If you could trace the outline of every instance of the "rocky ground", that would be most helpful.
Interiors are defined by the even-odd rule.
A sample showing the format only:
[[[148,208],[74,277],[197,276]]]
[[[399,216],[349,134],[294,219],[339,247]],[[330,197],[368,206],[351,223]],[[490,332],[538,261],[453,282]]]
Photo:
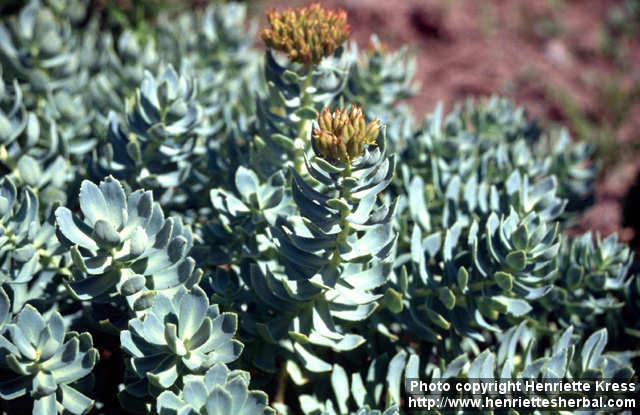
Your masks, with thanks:
[[[546,126],[567,125],[575,137],[593,142],[603,165],[597,188],[596,203],[577,221],[576,230],[594,229],[605,235],[617,231],[623,240],[632,242],[640,249],[640,199],[640,70],[640,1],[583,0],[579,1],[547,0],[526,1],[514,0],[408,0],[392,1],[370,0],[326,0],[323,4],[347,9],[355,40],[365,47],[373,31],[389,48],[408,44],[417,58],[416,80],[421,84],[420,92],[409,101],[418,117],[427,113],[441,100],[448,106],[457,100],[470,96],[484,96],[496,93],[512,98]],[[304,1],[267,0],[252,4],[252,14],[263,17],[265,10],[308,3]]]

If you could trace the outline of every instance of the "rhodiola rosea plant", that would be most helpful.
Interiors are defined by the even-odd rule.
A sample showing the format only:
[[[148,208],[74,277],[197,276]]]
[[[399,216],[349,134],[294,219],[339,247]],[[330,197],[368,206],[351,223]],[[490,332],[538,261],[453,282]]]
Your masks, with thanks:
[[[4,413],[297,414],[395,414],[403,412],[402,379],[455,377],[628,378],[634,376],[640,342],[637,322],[639,285],[632,272],[634,255],[615,235],[568,236],[564,231],[591,198],[597,162],[587,144],[572,141],[566,131],[542,131],[520,106],[499,97],[463,101],[446,114],[441,105],[419,122],[400,101],[414,92],[414,63],[406,50],[388,51],[374,36],[370,47],[361,50],[351,41],[347,13],[317,5],[268,13],[268,26],[257,33],[242,4],[216,4],[190,13],[160,15],[155,25],[123,27],[98,21],[85,0],[33,0],[0,22],[0,284],[0,407]],[[252,47],[256,35],[264,41],[264,50]]]

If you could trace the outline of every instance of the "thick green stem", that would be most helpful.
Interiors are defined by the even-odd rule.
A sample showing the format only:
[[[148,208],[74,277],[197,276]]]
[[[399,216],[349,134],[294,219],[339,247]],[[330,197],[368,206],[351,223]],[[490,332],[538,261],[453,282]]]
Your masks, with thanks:
[[[341,257],[339,251],[339,247],[346,239],[349,235],[350,231],[350,225],[346,218],[350,213],[350,212],[342,210],[339,225],[341,230],[336,239],[336,244],[331,259],[331,266],[336,267],[341,263]],[[348,200],[350,193],[349,189],[341,186],[339,190],[340,198]],[[343,179],[351,176],[351,167],[350,163],[346,163],[345,167],[341,175]]]
[[[347,163],[346,163],[345,167],[342,173],[341,174],[342,178],[346,178],[351,176],[351,172],[352,172],[351,168],[351,164],[350,161]],[[342,191],[347,194],[346,195],[347,197],[349,193],[348,189],[342,189]]]
[[[294,145],[295,152],[294,157],[294,166],[297,172],[301,173],[304,165],[304,156],[309,140],[309,129],[311,125],[311,120],[303,119],[298,123],[298,131],[296,141]],[[308,73],[301,86],[301,107],[312,105],[312,95],[308,93],[308,89],[312,84],[312,77],[311,73]]]

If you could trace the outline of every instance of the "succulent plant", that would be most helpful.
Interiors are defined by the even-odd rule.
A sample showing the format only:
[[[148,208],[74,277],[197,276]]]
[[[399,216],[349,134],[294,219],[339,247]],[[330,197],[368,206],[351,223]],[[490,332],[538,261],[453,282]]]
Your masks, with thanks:
[[[167,67],[157,79],[147,72],[140,88],[136,93],[135,100],[128,105],[127,123],[132,133],[136,134],[143,140],[166,140],[172,137],[178,137],[192,130],[196,125],[200,116],[200,110],[194,101],[196,90],[193,81],[184,77],[180,77],[172,67]]]
[[[11,145],[26,129],[31,116],[27,113],[25,105],[22,98],[22,91],[17,80],[10,84],[3,81],[0,84],[0,123],[1,127],[0,134],[0,141],[4,149],[2,158],[5,159],[8,155],[7,147]],[[0,78],[2,74],[0,71]]]
[[[399,414],[399,406],[401,402],[401,390],[405,377],[417,377],[419,359],[417,355],[408,353],[404,350],[400,350],[392,356],[386,354],[378,355],[371,359],[367,366],[356,368],[344,367],[336,363],[332,369],[330,384],[318,386],[314,391],[314,395],[301,395],[299,399],[302,410],[306,414],[383,414],[387,415]],[[372,408],[387,408],[381,411]],[[347,372],[356,369],[351,373]]]
[[[178,218],[165,218],[158,203],[154,202],[151,192],[139,190],[126,195],[121,183],[110,176],[97,185],[86,180],[82,182],[79,199],[84,219],[77,218],[67,207],[59,207],[56,211],[56,220],[60,233],[60,240],[68,246],[75,266],[73,274],[67,283],[71,293],[79,300],[109,301],[116,297],[125,298],[132,309],[148,307],[150,299],[156,292],[184,285],[190,287],[199,281],[202,272],[195,268],[195,261],[187,256],[193,242],[191,233]]]
[[[573,339],[573,328],[569,327],[557,336],[549,349],[537,359],[532,351],[537,340],[526,325],[521,323],[503,334],[497,353],[485,349],[470,361],[467,356],[462,355],[450,362],[445,371],[433,370],[433,378],[453,378],[457,377],[493,379],[497,378],[569,379],[574,378],[595,380],[600,379],[631,379],[633,373],[628,355],[604,353],[608,338],[606,329],[599,330],[591,334],[582,344],[579,351]],[[521,351],[517,349],[519,345],[525,348]]]
[[[69,413],[76,414],[86,414],[95,402],[74,388],[73,384],[89,375],[98,359],[98,351],[93,347],[91,334],[86,333],[66,332],[64,321],[60,313],[54,312],[46,319],[34,308],[28,304],[15,318],[11,324],[7,325],[5,337],[0,337],[0,355],[6,368],[13,373],[13,378],[0,383],[0,397],[9,401],[28,394],[34,399],[33,414],[57,414],[63,409]]]
[[[0,250],[3,260],[1,273],[3,282],[27,283],[33,276],[39,267],[38,244],[34,244],[36,238],[41,238],[46,241],[46,230],[40,230],[38,202],[37,196],[29,189],[25,189],[20,200],[15,186],[11,180],[5,177],[0,180],[0,200],[3,204],[0,208],[0,225],[3,232],[0,241]],[[39,236],[37,232],[41,231]]]
[[[179,413],[190,414],[196,414],[205,413],[209,415],[233,413],[240,415],[267,414],[275,415],[275,411],[268,406],[268,398],[265,392],[249,390],[250,376],[248,372],[228,369],[224,363],[216,363],[203,375],[189,375],[185,377],[185,385],[179,394],[169,391],[164,391],[157,399],[157,414],[164,415]]]
[[[240,3],[228,3],[224,4],[211,4],[203,10],[198,10],[192,14],[183,14],[174,20],[169,14],[160,16],[164,28],[159,34],[159,43],[166,50],[166,54],[172,57],[172,61],[188,60],[189,64],[198,67],[208,67],[217,72],[236,71],[244,69],[251,65],[250,58],[255,52],[250,47],[256,31],[254,22],[247,22],[247,5]],[[228,80],[237,80],[230,74],[225,74],[220,78]]]
[[[142,317],[130,320],[128,330],[122,331],[120,336],[122,347],[131,357],[128,361],[130,369],[140,380],[127,386],[126,393],[138,397],[175,386],[188,385],[184,377],[190,374],[202,374],[216,364],[226,364],[235,361],[242,351],[243,344],[233,338],[237,328],[237,316],[232,313],[221,313],[217,305],[210,305],[206,294],[197,286],[188,291],[183,288],[178,289],[172,297],[160,295],[155,298],[153,305]]]
[[[568,200],[568,208],[570,212],[580,211],[590,204],[590,199],[592,198],[594,185],[598,168],[598,163],[590,162],[594,153],[593,145],[584,142],[572,143],[569,133],[566,129],[562,129],[556,134],[552,134],[540,140],[536,145],[535,151],[544,155],[549,154],[541,164],[552,174],[556,176],[560,184],[558,195]]]
[[[156,72],[160,64],[160,59],[157,48],[157,43],[154,38],[140,36],[129,29],[125,29],[117,38],[112,33],[104,33],[97,45],[97,49],[101,52],[103,59],[97,63],[102,64],[102,70],[97,72],[91,80],[88,93],[90,101],[105,122],[110,111],[121,112],[125,107],[126,98],[133,95],[142,82],[147,71]]]
[[[64,191],[69,180],[70,169],[65,165],[64,155],[65,149],[65,142],[59,135],[59,131],[54,122],[40,122],[45,118],[27,110],[21,85],[15,80],[12,84],[0,81],[0,116],[2,127],[0,142],[0,166],[11,175],[18,184],[23,183],[37,189],[41,189],[40,198],[47,205],[66,201]]]
[[[540,219],[540,215],[530,214],[520,218],[512,210],[509,215],[500,219],[495,215],[490,215],[485,225],[484,238],[478,237],[478,225],[474,223],[469,231],[469,246],[473,263],[473,271],[486,278],[491,278],[505,291],[512,291],[527,299],[536,299],[547,293],[550,288],[548,283],[554,276],[555,267],[554,261],[558,253],[559,245],[557,225],[552,223],[548,225]]]
[[[14,17],[5,24],[0,25],[0,57],[6,69],[10,69],[13,74],[20,79],[29,83],[36,93],[41,94],[60,88],[71,88],[82,85],[87,75],[85,70],[81,67],[78,55],[79,41],[73,34],[69,20],[57,18],[51,9],[45,6],[38,0],[31,0],[20,12],[18,18]]]
[[[40,217],[40,204],[38,196],[30,187],[17,189],[11,179],[4,177],[0,180],[0,283],[4,285],[11,298],[11,312],[18,312],[26,302],[32,300],[41,300],[44,293],[48,291],[48,296],[57,297],[58,291],[52,284],[56,283],[60,274],[68,273],[62,257],[62,251],[55,235],[55,227],[51,214],[44,221]]]
[[[297,214],[286,219],[281,217],[270,230],[279,256],[278,263],[272,265],[268,262],[252,267],[250,284],[260,300],[268,309],[277,310],[277,317],[270,320],[251,322],[250,331],[256,331],[269,342],[274,343],[288,335],[296,344],[292,347],[307,369],[322,372],[332,367],[305,349],[304,344],[331,348],[337,352],[351,350],[361,345],[364,337],[345,328],[366,319],[375,311],[384,295],[383,289],[391,266],[390,259],[396,237],[392,228],[393,202],[379,200],[378,196],[390,183],[395,165],[393,156],[387,157],[384,137],[381,133],[377,138],[376,146],[368,146],[360,157],[346,164],[337,160],[327,161],[318,153],[305,164],[310,177],[323,185],[322,190],[313,186],[292,168],[291,173],[291,192],[297,208]]]
[[[617,234],[612,234],[603,240],[598,234],[595,238],[595,245],[593,235],[589,232],[579,237],[571,240],[567,247],[566,267],[566,287],[573,290],[578,286],[584,286],[589,290],[595,292],[606,290],[619,290],[624,288],[630,281],[629,271],[633,260],[633,254],[627,245],[619,244]]]
[[[260,96],[256,110],[256,128],[257,135],[251,143],[249,159],[253,167],[263,176],[268,177],[278,171],[272,166],[291,164],[301,171],[304,165],[304,154],[310,149],[311,143],[309,139],[312,123],[317,117],[317,112],[331,103],[345,88],[350,60],[349,55],[338,50],[331,59],[326,59],[323,65],[306,68],[296,68],[285,62],[279,62],[269,49],[266,54],[265,75],[267,79],[267,91]]]
[[[105,149],[104,157],[99,160],[102,170],[130,180],[136,179],[143,186],[149,186],[153,188],[176,188],[186,180],[190,173],[191,165],[187,159],[195,144],[196,129],[201,118],[201,109],[195,100],[196,89],[192,80],[179,76],[172,67],[168,67],[156,78],[147,71],[134,99],[127,103],[126,125],[122,125],[117,116],[113,113],[109,118],[109,133],[111,141]]]
[[[348,37],[349,31],[344,12],[327,10],[316,4],[308,7],[279,13],[274,11],[269,15],[274,28],[263,30],[262,37],[269,46],[273,40],[290,52],[289,59],[283,59],[277,52],[278,46],[267,49],[264,69],[266,84],[256,106],[256,125],[257,135],[252,141],[249,155],[252,166],[265,178],[275,173],[273,165],[292,164],[299,171],[304,170],[304,155],[310,147],[309,137],[311,130],[311,122],[316,119],[316,112],[328,106],[345,88],[353,58],[341,45]],[[324,23],[323,19],[336,20],[332,27]],[[296,45],[301,43],[308,46],[302,49]],[[294,28],[304,26],[306,32]],[[318,61],[313,64],[309,59]],[[299,60],[304,55],[304,61]]]
[[[570,327],[548,339],[523,321],[501,334],[494,349],[480,350],[475,347],[449,359],[440,355],[436,361],[402,349],[391,357],[384,355],[376,357],[365,369],[354,367],[350,373],[338,364],[333,367],[330,386],[324,385],[315,388],[315,395],[304,395],[300,397],[304,414],[317,414],[358,413],[353,408],[362,408],[363,403],[371,402],[381,407],[386,407],[379,400],[399,402],[401,398],[401,388],[407,379],[422,379],[431,381],[464,380],[538,379],[542,380],[577,379],[588,379],[592,381],[602,379],[632,380],[633,370],[630,364],[631,353],[611,353],[603,352],[609,338],[605,329],[598,330],[587,337],[585,341],[578,345],[574,329]],[[397,413],[397,405],[387,405],[389,413]],[[550,346],[539,347],[548,341]]]
[[[345,93],[351,102],[369,102],[368,110],[373,112],[380,116],[379,112],[392,110],[390,106],[395,104],[406,98],[415,94],[417,87],[413,80],[416,67],[416,63],[408,51],[407,46],[395,51],[390,51],[376,35],[372,35],[368,46],[357,62],[352,66],[347,87]],[[355,43],[351,47],[358,48]],[[358,54],[357,49],[353,53]]]
[[[220,251],[214,258],[221,258],[216,261],[216,265],[235,263],[240,263],[243,259],[260,257],[271,246],[264,241],[267,235],[266,230],[269,226],[275,226],[278,217],[293,213],[291,206],[291,197],[285,192],[284,187],[286,180],[283,174],[275,174],[266,183],[261,183],[257,175],[253,170],[240,166],[235,173],[235,193],[224,189],[211,189],[210,196],[213,208],[218,213],[219,221],[208,226],[204,235],[209,243],[208,248],[202,255],[211,258],[211,250]]]
[[[597,327],[606,324],[610,336],[615,338],[624,337],[623,333],[625,328],[619,315],[620,310],[624,307],[624,291],[633,284],[634,276],[630,273],[633,260],[633,254],[627,245],[619,243],[616,233],[603,239],[598,235],[588,232],[575,238],[563,238],[560,254],[558,277],[550,293],[542,299],[543,307],[553,313],[553,320],[557,320],[562,325],[571,325],[578,329]]]
[[[40,117],[43,122],[43,129],[47,127],[52,130],[48,135],[58,134],[59,145],[51,145],[51,150],[57,150],[58,153],[66,158],[76,158],[80,160],[92,150],[98,142],[95,135],[102,129],[95,126],[95,114],[89,103],[89,99],[83,95],[73,95],[64,90],[60,90],[53,93],[42,110]]]
[[[498,97],[456,103],[447,113],[442,105],[421,119],[415,119],[405,99],[415,92],[415,60],[406,46],[392,51],[375,35],[364,50],[349,42],[348,14],[317,5],[271,12],[260,35],[267,49],[255,47],[256,24],[247,20],[247,5],[226,2],[182,11],[154,10],[154,20],[129,19],[114,12],[98,13],[88,0],[31,0],[6,11],[0,19],[0,391],[0,413],[100,413],[186,414],[245,413],[393,415],[408,410],[401,383],[407,378],[631,378],[638,364],[640,290],[635,257],[619,238],[568,233],[577,215],[593,200],[597,161],[589,144],[570,138],[566,130],[542,129],[517,103]]]
[[[478,171],[481,175],[479,182],[501,183],[517,169],[533,181],[554,175],[560,182],[558,193],[562,198],[568,196],[566,186],[581,190],[580,202],[574,209],[587,207],[582,197],[593,190],[594,165],[589,160],[590,154],[586,146],[571,146],[566,132],[552,138],[543,137],[536,123],[528,120],[523,109],[506,100],[493,97],[485,102],[477,103],[469,101],[465,107],[459,106],[444,119],[441,107],[425,119],[415,138],[409,141],[405,150],[414,167],[439,181],[433,183],[437,191],[446,186],[448,177],[457,174],[464,182],[470,173]],[[536,151],[544,155],[534,157]],[[568,169],[563,173],[559,166]]]
[[[512,207],[510,214],[500,218],[492,212],[480,223],[475,221],[471,224],[458,220],[449,229],[433,232],[424,237],[418,225],[414,225],[411,239],[410,254],[402,263],[409,271],[406,297],[408,302],[402,314],[402,321],[414,330],[416,336],[431,342],[441,341],[443,331],[448,336],[460,335],[482,341],[481,329],[500,333],[500,326],[525,317],[540,298],[548,294],[558,273],[556,258],[560,247],[557,224],[545,221],[542,216],[534,212],[520,216]],[[506,321],[500,315],[508,316]]]

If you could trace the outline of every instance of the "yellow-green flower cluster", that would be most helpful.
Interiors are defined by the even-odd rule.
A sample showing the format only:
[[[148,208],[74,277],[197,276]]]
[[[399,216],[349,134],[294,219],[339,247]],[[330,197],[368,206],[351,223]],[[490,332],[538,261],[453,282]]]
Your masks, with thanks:
[[[332,113],[327,107],[317,116],[318,128],[314,128],[312,132],[312,139],[314,148],[317,154],[326,159],[339,161],[343,163],[348,164],[362,154],[366,145],[375,145],[380,129],[380,120],[375,120],[366,124],[364,113],[359,106],[352,106],[349,110],[345,109],[337,109]]]
[[[325,57],[332,55],[338,47],[346,41],[350,33],[351,29],[347,21],[347,13],[343,10],[328,10],[316,3],[306,7],[295,9],[288,9],[282,12],[272,11],[266,14],[271,28],[262,30],[261,37],[268,47],[286,54],[291,61],[298,62],[306,65],[317,64]]]

